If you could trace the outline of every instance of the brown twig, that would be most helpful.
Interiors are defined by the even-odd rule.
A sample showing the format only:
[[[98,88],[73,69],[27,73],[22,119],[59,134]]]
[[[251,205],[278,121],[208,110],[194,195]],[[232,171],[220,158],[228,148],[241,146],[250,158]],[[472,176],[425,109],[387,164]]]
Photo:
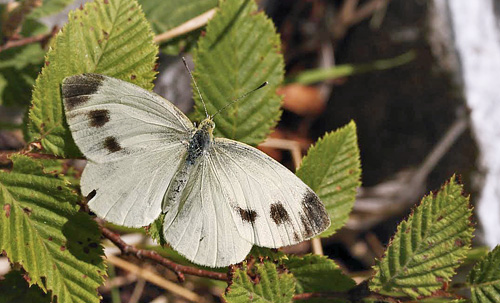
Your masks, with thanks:
[[[46,34],[42,34],[34,36],[16,40],[9,40],[4,44],[0,46],[0,52],[4,51],[11,48],[18,47],[34,43],[43,42],[52,37],[54,33],[54,31],[50,32],[52,33]]]
[[[153,261],[166,267],[175,273],[179,281],[182,282],[185,280],[184,275],[185,274],[208,278],[216,280],[227,281],[228,279],[227,274],[200,269],[193,267],[178,264],[165,258],[154,251],[139,249],[131,245],[129,245],[122,240],[119,235],[108,229],[100,225],[100,229],[103,235],[117,246],[122,252],[124,254],[134,255],[139,258],[145,258]]]
[[[216,12],[216,9],[212,9],[208,11],[187,21],[186,22],[159,35],[155,36],[154,41],[159,44],[174,38],[195,30],[206,25],[209,20],[212,19]]]

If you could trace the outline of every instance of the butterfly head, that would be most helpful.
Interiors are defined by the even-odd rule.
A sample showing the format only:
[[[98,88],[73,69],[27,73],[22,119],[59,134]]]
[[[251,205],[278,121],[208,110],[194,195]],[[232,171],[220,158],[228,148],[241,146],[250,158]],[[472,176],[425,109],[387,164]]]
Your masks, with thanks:
[[[205,119],[199,124],[198,129],[199,130],[206,132],[212,137],[213,130],[215,127],[215,123],[212,119],[211,117]]]

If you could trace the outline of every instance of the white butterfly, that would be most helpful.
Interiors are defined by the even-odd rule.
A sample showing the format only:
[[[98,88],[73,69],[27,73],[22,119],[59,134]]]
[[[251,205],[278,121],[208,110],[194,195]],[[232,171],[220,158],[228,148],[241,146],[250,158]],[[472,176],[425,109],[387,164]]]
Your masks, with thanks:
[[[100,217],[113,223],[133,227],[148,226],[163,212],[165,216],[163,228],[164,237],[171,247],[194,263],[214,267],[220,267],[241,262],[249,252],[253,245],[274,248],[295,244],[319,234],[330,225],[330,220],[323,205],[315,193],[289,170],[259,150],[243,143],[223,138],[214,138],[212,134],[215,124],[210,116],[197,127],[175,106],[161,97],[128,82],[97,74],[83,74],[66,78],[63,82],[62,91],[66,116],[74,140],[88,160],[81,179],[81,190],[84,195],[93,195],[88,204],[89,208]]]

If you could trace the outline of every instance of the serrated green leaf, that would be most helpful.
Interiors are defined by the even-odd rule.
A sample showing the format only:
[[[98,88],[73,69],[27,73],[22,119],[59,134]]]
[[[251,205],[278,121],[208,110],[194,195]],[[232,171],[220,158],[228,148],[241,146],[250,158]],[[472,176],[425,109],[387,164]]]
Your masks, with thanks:
[[[28,284],[19,271],[12,270],[1,279],[0,280],[0,293],[2,294],[0,297],[0,303],[26,302],[41,303],[47,303],[51,302],[50,296],[44,293],[40,288],[35,285],[29,287]]]
[[[153,34],[136,0],[98,0],[86,4],[83,10],[78,9],[70,13],[68,22],[56,37],[46,57],[46,64],[36,81],[33,97],[32,107],[29,115],[31,139],[40,141],[45,152],[67,157],[75,157],[80,155],[69,130],[65,122],[61,98],[60,87],[62,81],[65,77],[76,74],[91,72],[108,75],[131,82],[147,89],[152,89],[152,82],[156,73],[154,68],[157,52],[157,46],[153,44]]]
[[[156,242],[162,246],[168,245],[164,238],[163,231],[163,224],[165,215],[163,212],[156,220],[151,223],[147,229],[147,231],[151,238],[156,241]]]
[[[284,260],[283,263],[293,275],[296,281],[296,293],[316,292],[347,291],[354,287],[357,284],[351,278],[343,274],[341,270],[334,261],[324,256],[316,255],[305,255],[304,257],[290,256],[288,260]]]
[[[40,163],[25,156],[16,155],[12,157],[13,165],[12,171],[0,171],[0,251],[4,250],[11,262],[19,263],[26,271],[30,285],[35,284],[44,290],[51,291],[52,296],[57,296],[57,303],[76,302],[99,302],[97,287],[103,283],[106,269],[102,259],[103,251],[99,243],[100,235],[97,225],[86,213],[77,212],[79,208],[76,202],[79,197],[67,187],[67,182],[56,175],[44,173]]]
[[[241,141],[251,145],[256,145],[264,140],[278,121],[281,113],[280,109],[281,97],[276,94],[276,89],[283,79],[284,69],[283,57],[280,52],[280,41],[273,24],[262,12],[256,12],[257,7],[253,0],[227,0],[221,2],[217,14],[209,22],[206,29],[206,35],[199,40],[198,46],[194,53],[195,71],[194,75],[196,79],[207,106],[208,113],[213,115],[221,108],[236,98],[256,88],[267,80],[269,85],[247,96],[227,108],[215,117],[216,135]],[[199,117],[206,117],[200,98],[195,94],[197,112]]]
[[[253,279],[249,278],[247,265],[245,262],[242,267],[235,270],[232,275],[232,280],[223,297],[229,303],[242,303],[253,302],[258,303],[269,302],[278,303],[291,302],[295,288],[295,284],[292,275],[287,273],[278,273],[276,266],[270,262],[266,262],[254,266]]]
[[[30,18],[39,18],[49,16],[58,13],[68,6],[70,4],[74,2],[74,0],[43,0],[42,4],[41,6],[34,9],[29,15]]]
[[[326,237],[331,235],[345,224],[354,204],[356,194],[356,190],[360,185],[360,177],[361,173],[359,149],[357,144],[356,125],[352,120],[350,123],[334,132],[328,133],[313,146],[309,150],[296,174],[308,185],[314,190],[324,204],[331,219],[331,224],[329,228],[321,234],[321,237]]]
[[[262,258],[266,259],[266,258],[273,261],[280,261],[288,258],[288,256],[284,253],[283,252],[276,249],[267,248],[256,246],[254,245],[251,250],[249,254],[249,255],[253,256],[257,258]]]
[[[462,186],[457,184],[454,176],[437,194],[424,197],[421,203],[405,221],[401,222],[394,237],[386,251],[384,258],[378,261],[374,268],[376,273],[370,284],[370,288],[374,291],[401,291],[412,297],[428,296],[442,287],[444,283],[449,281],[465,256],[470,247],[473,229],[469,220],[472,213],[469,204],[469,198],[462,195]]]
[[[482,260],[476,264],[468,276],[468,280],[471,290],[471,299],[473,303],[491,303],[500,302],[500,246],[497,246]]]

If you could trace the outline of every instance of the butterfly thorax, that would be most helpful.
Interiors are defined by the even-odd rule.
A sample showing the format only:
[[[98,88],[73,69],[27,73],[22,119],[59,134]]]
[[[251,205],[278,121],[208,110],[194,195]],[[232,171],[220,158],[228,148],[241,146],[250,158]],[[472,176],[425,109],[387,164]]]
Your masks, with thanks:
[[[197,159],[202,155],[204,151],[208,149],[213,139],[213,130],[215,126],[214,122],[210,118],[206,118],[208,119],[203,120],[198,127],[195,132],[189,140],[187,157],[186,160],[187,164],[191,165],[194,164]]]

